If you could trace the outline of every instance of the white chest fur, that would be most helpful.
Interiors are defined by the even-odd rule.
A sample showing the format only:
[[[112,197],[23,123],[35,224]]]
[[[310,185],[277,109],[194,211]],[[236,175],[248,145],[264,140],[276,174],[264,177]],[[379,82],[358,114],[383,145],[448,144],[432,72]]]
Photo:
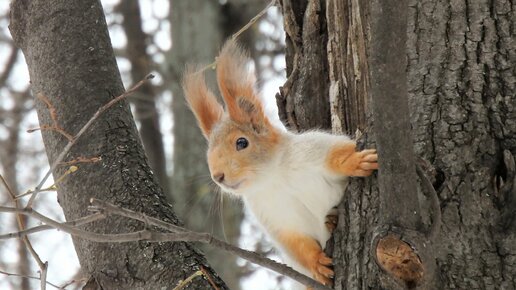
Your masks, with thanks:
[[[337,136],[316,132],[312,132],[301,135],[291,135],[290,146],[280,154],[275,164],[263,172],[255,184],[243,194],[244,201],[247,207],[273,238],[276,231],[293,231],[313,237],[324,247],[330,235],[324,224],[326,215],[340,201],[347,182],[347,178],[333,174],[325,166],[325,160],[329,151],[335,144],[350,140],[345,136]]]

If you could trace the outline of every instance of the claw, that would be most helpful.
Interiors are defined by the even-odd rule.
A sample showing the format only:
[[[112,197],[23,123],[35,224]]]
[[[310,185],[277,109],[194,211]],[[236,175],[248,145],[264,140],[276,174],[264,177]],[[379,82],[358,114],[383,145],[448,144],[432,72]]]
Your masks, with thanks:
[[[331,285],[333,284],[331,279],[334,277],[334,272],[329,266],[333,265],[332,264],[332,259],[327,256],[324,252],[320,252],[318,256],[314,269],[312,269],[312,273],[313,273],[315,279],[325,285]]]
[[[338,213],[335,207],[326,215],[325,220],[325,225],[329,232],[332,233],[334,233],[333,232],[337,226],[338,222]]]

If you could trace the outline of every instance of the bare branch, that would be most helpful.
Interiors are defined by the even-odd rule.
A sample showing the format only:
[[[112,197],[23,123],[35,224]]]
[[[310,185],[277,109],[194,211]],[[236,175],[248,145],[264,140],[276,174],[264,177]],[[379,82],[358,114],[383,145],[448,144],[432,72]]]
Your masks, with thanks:
[[[235,40],[244,32],[261,18],[267,11],[270,7],[276,4],[276,0],[273,0],[269,2],[269,3],[266,7],[255,16],[245,25],[230,37],[234,40]]]
[[[41,281],[41,289],[44,290],[46,289],[46,275],[47,271],[46,271],[48,264],[47,262],[43,263],[36,251],[34,249],[27,235],[22,238],[22,239],[26,247],[29,251],[34,259],[37,263],[41,271],[40,275]],[[12,191],[10,187],[5,180],[1,174],[0,176],[0,180],[8,192],[12,201],[16,205],[16,209],[20,209],[21,205],[18,199],[16,199],[16,194]],[[21,215],[17,215],[17,221],[19,230],[22,231],[25,229],[25,226]]]
[[[81,156],[80,156],[75,159],[69,161],[61,162],[60,165],[72,165],[80,163],[95,163],[100,161],[103,159],[99,156],[97,156],[88,158]]]
[[[35,233],[48,230],[59,229],[49,225],[41,225],[30,228],[16,232],[0,235],[0,240],[15,238],[22,238],[25,236]],[[100,212],[99,213],[95,213],[79,219],[63,223],[64,224],[72,226],[79,226],[83,225],[106,218],[106,214]]]
[[[177,286],[172,289],[175,290],[180,290],[187,286],[194,278],[204,275],[202,274],[204,273],[200,270],[198,270],[184,280],[180,282]]]
[[[207,278],[208,281],[213,288],[213,289],[218,290],[220,290],[214,282],[209,273],[201,264],[201,270],[206,278]]]
[[[267,11],[270,7],[276,5],[276,0],[271,0],[267,6],[255,16],[245,25],[230,37],[234,40],[237,38],[244,32],[248,29],[262,17]],[[200,69],[197,73],[201,73],[206,70],[211,68],[215,68],[217,63],[217,59],[215,61],[207,65]]]
[[[60,127],[53,126],[47,125],[41,125],[40,127],[36,128],[32,128],[27,130],[27,133],[32,133],[39,130],[43,131],[45,130],[50,131],[54,131],[60,134],[66,138],[69,142],[73,140],[73,136],[72,136],[63,129]]]
[[[43,281],[43,280],[40,279],[40,277],[30,276],[13,273],[11,273],[0,270],[0,274],[2,274],[8,276],[18,277],[31,279]],[[64,288],[50,282],[46,281],[45,282],[45,283],[57,289],[64,289]]]
[[[47,279],[48,267],[48,261],[46,261],[43,266],[41,270],[40,271],[40,282],[41,290],[46,290]]]
[[[103,210],[107,214],[113,214],[129,218],[140,221],[148,225],[155,226],[175,233],[188,232],[190,231],[180,226],[174,225],[152,217],[150,217],[142,213],[140,213],[127,209],[119,207],[110,203],[93,198],[89,199],[91,204],[90,209],[95,210]]]
[[[111,213],[122,216],[141,221],[149,225],[156,226],[175,233],[175,235],[184,235],[191,238],[198,237],[198,241],[194,239],[189,241],[203,242],[236,255],[251,262],[269,269],[289,277],[307,286],[312,287],[315,289],[330,289],[325,286],[283,264],[281,264],[270,259],[262,256],[254,252],[242,249],[220,240],[207,233],[198,233],[189,231],[183,228],[184,233],[178,233],[178,226],[147,216],[141,213],[137,213],[128,209],[121,208],[107,202],[92,198],[90,201],[94,207],[104,210],[106,214]],[[169,234],[173,236],[174,234]]]
[[[208,244],[236,255],[251,262],[269,269],[289,277],[301,283],[314,289],[322,289],[329,290],[329,288],[283,264],[281,264],[254,252],[242,249],[215,238],[211,235],[207,233],[194,232],[160,220],[102,201],[95,199],[91,199],[93,209],[102,209],[105,214],[113,214],[129,218],[140,221],[150,226],[155,226],[163,229],[169,231],[169,233],[156,232],[147,229],[130,233],[114,234],[104,234],[85,231],[65,223],[61,223],[45,216],[31,208],[24,208],[0,207],[0,212],[7,212],[23,214],[37,219],[48,225],[80,238],[98,242],[114,242],[118,243],[138,241],[157,242],[173,242],[177,241],[194,242],[200,242]]]

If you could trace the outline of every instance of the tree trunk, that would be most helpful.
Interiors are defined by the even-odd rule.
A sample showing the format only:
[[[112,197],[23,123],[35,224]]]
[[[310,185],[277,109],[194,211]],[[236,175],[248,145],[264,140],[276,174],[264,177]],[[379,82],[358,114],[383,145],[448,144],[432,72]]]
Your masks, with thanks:
[[[437,265],[436,273],[425,272],[423,279],[432,280],[435,289],[514,289],[516,268],[516,231],[514,215],[516,191],[512,188],[514,175],[510,165],[504,165],[502,153],[505,149],[516,154],[515,71],[516,49],[513,44],[516,15],[514,3],[505,1],[409,1],[406,55],[409,62],[406,66],[414,152],[432,165],[428,168],[439,198],[442,221],[435,240],[429,246],[433,248],[432,256],[421,258]],[[287,35],[287,81],[278,100],[280,113],[291,127],[307,130],[311,127],[327,128],[329,118],[335,133],[352,132],[358,128],[366,132],[364,141],[369,146],[373,146],[375,137],[370,133],[371,118],[368,57],[371,53],[371,44],[377,40],[371,33],[371,11],[379,5],[377,1],[350,0],[346,1],[322,1],[318,0],[296,1],[283,0],[282,5]],[[334,234],[333,256],[335,265],[335,289],[403,289],[406,285],[385,283],[385,275],[375,262],[372,240],[378,225],[380,201],[375,177],[362,180],[353,179],[339,208],[339,225]],[[430,202],[421,197],[422,220],[428,225],[431,219]],[[319,114],[314,125],[312,117],[304,115],[310,110]],[[322,62],[328,64],[329,70],[319,69],[325,64],[310,64],[305,62]],[[310,83],[318,83],[317,90],[303,88]],[[326,106],[330,108],[331,114],[322,114]],[[327,103],[313,108],[313,102]],[[315,53],[313,47],[321,47]]]
[[[76,134],[97,109],[124,91],[111,45],[100,1],[92,0],[72,1],[68,0],[52,1],[12,1],[10,30],[17,45],[22,48],[28,65],[33,93],[45,95],[56,110],[58,123],[70,134]],[[89,199],[93,197],[123,206],[175,224],[179,223],[149,167],[132,117],[126,101],[115,105],[103,114],[76,144],[64,161],[80,157],[101,157],[101,161],[94,163],[78,164],[79,170],[63,179],[58,186],[58,200],[68,221],[88,214]],[[209,272],[215,282],[222,288],[227,288],[190,243],[157,243],[139,242],[119,244],[96,243],[74,237],[74,244],[83,270],[91,275],[90,284],[100,289],[162,289],[174,286],[203,267]],[[143,225],[126,219],[111,217],[104,221],[87,225],[83,229],[100,233],[119,233],[142,229]],[[66,145],[66,139],[54,131],[43,131],[43,138],[49,161],[53,162]],[[40,125],[51,124],[52,120],[48,110],[42,102],[36,101]],[[194,279],[189,286],[193,289],[206,289],[211,286],[206,279]],[[53,173],[56,180],[67,169],[60,165]]]

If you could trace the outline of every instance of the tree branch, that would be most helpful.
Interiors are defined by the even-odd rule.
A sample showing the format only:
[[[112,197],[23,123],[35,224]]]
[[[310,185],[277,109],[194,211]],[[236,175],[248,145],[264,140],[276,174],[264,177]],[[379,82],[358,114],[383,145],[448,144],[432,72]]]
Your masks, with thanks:
[[[102,213],[95,213],[107,215],[111,214],[129,218],[143,222],[147,226],[154,226],[169,231],[169,233],[164,233],[153,231],[146,229],[130,233],[114,234],[105,234],[90,232],[79,229],[68,223],[61,223],[45,216],[31,208],[22,208],[0,207],[0,212],[5,212],[16,213],[26,215],[37,219],[49,226],[78,237],[89,240],[99,242],[113,242],[118,243],[139,241],[154,242],[174,242],[178,241],[193,242],[202,242],[236,255],[251,262],[264,267],[291,278],[305,285],[314,289],[321,289],[328,290],[330,289],[307,276],[296,271],[289,267],[262,256],[254,252],[242,249],[220,240],[207,233],[201,233],[192,231],[125,208],[122,208],[112,204],[92,198],[90,210],[102,210]],[[0,236],[0,240],[20,236],[25,236],[34,232],[28,231],[9,234]],[[78,220],[83,222],[93,220],[92,215]]]
[[[46,277],[48,265],[48,262],[43,263],[36,251],[34,249],[28,237],[23,235],[22,240],[24,244],[38,265],[40,269],[41,290],[46,290]],[[10,198],[15,205],[16,209],[21,209],[20,201],[16,198],[16,194],[12,191],[10,187],[5,180],[1,174],[0,176],[0,180],[3,184],[9,194]],[[25,230],[25,226],[21,215],[17,215],[17,222],[19,230],[21,231]]]
[[[44,282],[43,281],[40,277],[30,276],[13,273],[11,273],[0,270],[0,274],[6,275],[7,276],[11,276],[25,278],[37,280]],[[45,283],[57,289],[62,289],[64,288],[57,285],[47,281],[45,281]]]
[[[58,228],[48,225],[41,225],[34,227],[30,228],[16,232],[0,235],[0,240],[6,239],[17,238],[22,238],[31,234],[43,231],[56,229]],[[73,221],[65,222],[63,224],[74,226],[79,226],[83,225],[106,218],[106,214],[99,212],[81,218]]]

